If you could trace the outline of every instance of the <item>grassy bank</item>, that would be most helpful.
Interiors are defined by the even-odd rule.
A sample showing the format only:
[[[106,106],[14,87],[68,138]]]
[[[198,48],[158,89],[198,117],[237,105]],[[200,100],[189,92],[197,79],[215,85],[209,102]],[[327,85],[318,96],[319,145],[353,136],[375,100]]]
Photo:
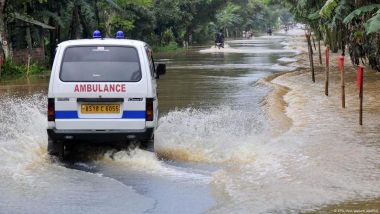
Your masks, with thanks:
[[[171,42],[167,45],[163,45],[165,46],[159,45],[153,45],[152,48],[154,52],[171,52],[176,51],[182,49],[178,47],[177,43],[173,42]]]
[[[7,77],[16,77],[32,75],[48,73],[47,72],[50,70],[45,67],[37,63],[31,63],[29,67],[29,69],[27,65],[19,65],[15,64],[8,60],[6,60],[3,65],[2,67],[1,76],[2,78]]]

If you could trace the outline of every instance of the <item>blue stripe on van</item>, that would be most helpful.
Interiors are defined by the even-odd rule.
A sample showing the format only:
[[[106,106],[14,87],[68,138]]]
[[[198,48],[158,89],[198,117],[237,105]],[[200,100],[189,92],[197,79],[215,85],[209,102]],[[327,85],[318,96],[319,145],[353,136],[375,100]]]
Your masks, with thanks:
[[[55,118],[58,119],[77,119],[79,118],[78,115],[77,111],[56,111],[55,114]]]
[[[145,119],[146,117],[146,112],[144,111],[124,111],[123,114],[122,118],[125,119]]]
[[[146,117],[146,112],[144,111],[124,111],[121,119],[145,119]],[[58,119],[80,119],[78,115],[77,111],[56,111],[55,114],[55,118]]]

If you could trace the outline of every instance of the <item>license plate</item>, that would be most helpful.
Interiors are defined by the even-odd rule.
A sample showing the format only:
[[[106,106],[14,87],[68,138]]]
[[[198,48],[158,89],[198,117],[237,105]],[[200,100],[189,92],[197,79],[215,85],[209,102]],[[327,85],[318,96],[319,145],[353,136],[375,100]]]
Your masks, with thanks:
[[[120,112],[120,105],[116,104],[82,104],[81,107],[81,113],[84,114],[119,114]]]

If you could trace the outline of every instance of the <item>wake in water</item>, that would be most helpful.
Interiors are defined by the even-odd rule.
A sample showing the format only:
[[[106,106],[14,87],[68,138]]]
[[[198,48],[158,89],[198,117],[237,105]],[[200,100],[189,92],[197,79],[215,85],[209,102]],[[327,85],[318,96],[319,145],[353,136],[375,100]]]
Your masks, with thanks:
[[[47,141],[46,128],[47,124],[44,112],[46,108],[46,97],[40,94],[37,94],[32,96],[23,98],[6,96],[0,99],[0,116],[1,120],[0,125],[0,162],[2,163],[0,166],[0,175],[8,177],[18,178],[22,179],[24,175],[20,174],[26,169],[47,161],[46,150],[46,145]]]
[[[357,137],[344,135],[346,138],[335,138],[331,141],[331,136],[324,136],[323,128],[312,131],[312,127],[299,127],[299,122],[288,131],[277,137],[267,135],[262,126],[260,119],[249,113],[226,106],[205,110],[191,108],[173,111],[160,119],[160,125],[156,136],[157,142],[156,146],[158,155],[169,159],[222,164],[219,170],[214,171],[212,182],[218,201],[218,205],[208,211],[212,213],[249,213],[253,210],[258,213],[267,212],[311,210],[323,205],[360,198],[364,199],[379,196],[380,185],[378,181],[380,174],[377,166],[380,164],[377,158],[378,150],[353,142]],[[295,103],[300,99],[294,98]]]
[[[0,213],[79,213],[83,212],[90,213],[117,213],[121,210],[127,213],[143,213],[147,210],[156,207],[153,199],[139,194],[130,186],[124,184],[116,179],[104,176],[103,172],[99,172],[99,162],[108,162],[112,164],[108,168],[116,167],[116,172],[123,172],[127,176],[138,163],[139,168],[155,174],[161,174],[175,179],[189,180],[201,183],[210,182],[211,177],[198,175],[190,172],[180,174],[181,170],[167,167],[151,153],[135,150],[130,152],[122,151],[113,154],[112,160],[108,152],[99,161],[91,160],[87,162],[61,163],[52,163],[46,152],[47,137],[46,130],[47,122],[45,113],[47,101],[46,95],[37,94],[23,97],[3,96],[0,100],[0,191]]]
[[[156,133],[156,150],[159,155],[170,159],[216,163],[231,162],[247,162],[255,160],[255,155],[253,147],[257,146],[256,142],[262,142],[261,132],[265,129],[260,117],[253,111],[238,109],[234,109],[228,106],[221,106],[212,109],[202,110],[190,108],[171,112],[167,115],[161,118],[159,127]]]
[[[126,150],[114,152],[115,151],[110,151],[104,154],[104,158],[98,161],[97,160],[98,164],[104,164],[108,167],[114,167],[116,166],[120,168],[127,169],[131,172],[132,171],[138,172],[143,174],[147,174],[155,176],[162,176],[168,179],[178,182],[178,181],[195,183],[202,184],[207,184],[211,182],[211,176],[208,171],[196,170],[192,168],[185,168],[169,164],[170,162],[166,163],[158,158],[155,153],[150,152],[139,149],[134,149],[132,150]]]
[[[0,127],[0,160],[2,163],[0,166],[0,177],[12,177],[16,179],[21,179],[30,177],[27,172],[35,167],[42,168],[52,164],[46,150],[47,142],[47,138],[46,129],[47,125],[46,114],[46,95],[36,94],[31,96],[21,97],[6,96],[0,99],[0,116],[1,120]],[[111,161],[115,163],[124,163],[131,168],[138,168],[152,172],[164,172],[170,170],[158,159],[154,153],[141,150],[137,148],[130,148],[126,150],[116,151],[110,148],[102,148],[87,146],[78,146],[78,152],[69,155],[66,165],[75,164],[79,160],[84,160],[89,162],[98,160]]]

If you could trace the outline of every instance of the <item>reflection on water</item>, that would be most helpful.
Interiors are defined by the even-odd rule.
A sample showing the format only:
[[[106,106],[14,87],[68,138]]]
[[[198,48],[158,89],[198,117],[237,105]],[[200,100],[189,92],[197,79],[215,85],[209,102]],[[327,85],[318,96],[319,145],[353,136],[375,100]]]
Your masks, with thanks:
[[[45,75],[38,75],[40,76],[36,76],[26,77],[22,76],[16,79],[8,77],[4,77],[0,78],[0,95],[2,94],[23,95],[27,95],[25,94],[31,95],[37,92],[38,93],[47,93],[48,84],[49,78],[49,76]]]
[[[287,71],[295,68],[277,60],[282,57],[291,57],[295,55],[295,52],[288,50],[282,50],[282,46],[269,41],[266,50],[272,51],[268,54],[256,53],[250,53],[241,48],[235,47],[229,49],[238,50],[242,53],[224,53],[225,50],[207,49],[210,53],[199,54],[198,50],[173,55],[169,54],[161,54],[158,57],[166,60],[168,67],[168,74],[159,80],[159,98],[160,112],[165,114],[171,110],[180,109],[189,107],[202,108],[216,107],[226,105],[238,107],[248,108],[254,112],[260,111],[259,105],[268,91],[268,88],[262,87],[252,87],[253,83],[258,80],[273,73]],[[277,52],[281,49],[281,53]],[[256,47],[250,48],[255,49]]]

